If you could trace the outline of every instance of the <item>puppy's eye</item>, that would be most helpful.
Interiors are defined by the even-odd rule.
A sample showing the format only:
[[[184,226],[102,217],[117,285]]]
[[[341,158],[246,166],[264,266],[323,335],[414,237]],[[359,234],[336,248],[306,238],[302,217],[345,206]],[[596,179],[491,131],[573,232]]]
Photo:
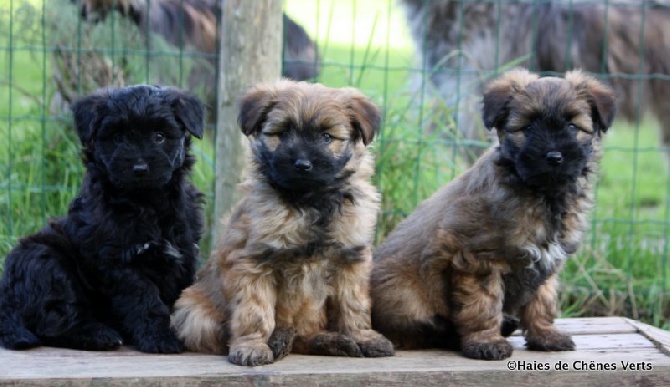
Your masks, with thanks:
[[[279,133],[278,132],[278,136],[281,138],[285,138],[288,137],[288,131],[284,131]]]
[[[322,135],[324,143],[329,143],[331,142],[333,137],[329,134],[327,133],[323,133]]]
[[[122,135],[117,133],[117,134],[114,135],[113,138],[114,143],[119,144],[121,144],[124,140]]]
[[[568,125],[568,130],[572,131],[576,131],[579,130],[579,127],[576,127],[578,126],[572,123],[571,123],[569,124]]]
[[[159,144],[164,142],[165,140],[165,135],[161,132],[155,132],[153,136],[153,138],[154,142]]]

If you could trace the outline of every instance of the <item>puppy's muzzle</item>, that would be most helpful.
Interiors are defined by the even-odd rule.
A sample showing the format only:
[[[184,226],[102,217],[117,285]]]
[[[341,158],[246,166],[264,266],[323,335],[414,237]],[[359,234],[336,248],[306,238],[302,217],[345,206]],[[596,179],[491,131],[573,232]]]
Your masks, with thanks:
[[[563,161],[563,157],[561,152],[553,151],[547,153],[545,157],[549,165],[553,166],[557,166],[561,164]]]
[[[312,164],[309,160],[303,159],[299,159],[294,162],[294,166],[297,171],[302,172],[309,172],[312,168]]]

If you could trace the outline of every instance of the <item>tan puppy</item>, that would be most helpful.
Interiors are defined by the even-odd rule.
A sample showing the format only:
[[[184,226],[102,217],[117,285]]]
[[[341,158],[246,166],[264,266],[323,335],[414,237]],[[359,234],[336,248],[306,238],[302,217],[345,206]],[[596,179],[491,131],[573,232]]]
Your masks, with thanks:
[[[535,350],[574,350],[574,344],[569,336],[559,333],[555,328],[557,276],[567,256],[577,250],[587,225],[587,213],[592,205],[591,183],[595,181],[601,138],[613,121],[615,101],[612,91],[591,77],[578,71],[567,73],[565,79],[552,77],[541,78],[524,70],[514,70],[505,74],[490,84],[484,94],[483,118],[486,126],[497,130],[500,146],[490,149],[467,172],[448,184],[419,206],[412,215],[399,225],[375,252],[372,278],[373,326],[402,348],[445,347],[460,347],[465,356],[480,359],[503,359],[511,355],[512,347],[504,337],[517,327],[503,324],[503,315],[519,319],[529,348]]]
[[[176,305],[172,324],[189,350],[223,354],[229,351],[229,361],[241,365],[259,365],[274,362],[292,351],[305,354],[352,356],[391,356],[394,348],[387,339],[371,329],[368,284],[371,267],[371,241],[379,205],[379,195],[370,182],[373,171],[373,160],[366,148],[380,127],[380,111],[369,99],[354,89],[334,89],[306,83],[282,81],[276,84],[255,86],[243,99],[238,118],[241,129],[251,140],[252,155],[250,180],[243,184],[243,198],[234,209],[222,232],[218,246],[192,286],[185,290]]]

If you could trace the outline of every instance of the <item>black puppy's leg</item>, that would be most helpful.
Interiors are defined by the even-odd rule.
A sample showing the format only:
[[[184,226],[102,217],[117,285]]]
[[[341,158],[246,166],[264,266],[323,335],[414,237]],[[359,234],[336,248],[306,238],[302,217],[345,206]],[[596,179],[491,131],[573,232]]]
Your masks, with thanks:
[[[41,345],[40,340],[29,330],[24,327],[18,317],[14,312],[4,307],[0,301],[0,345],[8,349],[15,350],[20,350],[32,348]]]
[[[130,269],[118,269],[109,271],[107,290],[112,301],[112,312],[117,320],[121,322],[121,327],[124,337],[130,338],[130,344],[136,345],[139,351],[153,353],[179,353],[185,349],[170,327],[170,311],[160,298],[159,291],[152,282],[135,271]]]
[[[58,336],[42,336],[41,339],[45,345],[60,347],[67,347],[80,350],[98,351],[113,350],[122,345],[122,337],[114,330],[101,323],[95,322],[82,322]]]
[[[3,315],[0,319],[0,333],[2,344],[8,348],[23,349],[36,346],[40,344],[86,350],[105,350],[114,349],[121,345],[121,338],[119,334],[92,319],[90,303],[86,297],[89,293],[82,284],[75,262],[72,258],[76,253],[70,250],[70,245],[60,231],[59,224],[53,223],[38,233],[24,238],[20,243],[8,256],[5,263],[5,277],[2,284],[2,307]]]

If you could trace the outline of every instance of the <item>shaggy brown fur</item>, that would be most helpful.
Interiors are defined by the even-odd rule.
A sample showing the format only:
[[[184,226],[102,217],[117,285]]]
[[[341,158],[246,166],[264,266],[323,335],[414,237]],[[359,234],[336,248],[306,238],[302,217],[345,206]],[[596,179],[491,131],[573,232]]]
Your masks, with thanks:
[[[242,185],[244,197],[234,209],[221,234],[219,244],[193,286],[185,290],[176,304],[173,323],[178,335],[190,350],[221,354],[229,353],[229,361],[241,365],[260,365],[276,361],[292,351],[305,354],[352,356],[388,356],[393,354],[392,343],[371,329],[368,284],[371,267],[371,241],[379,205],[379,195],[369,181],[373,173],[373,160],[366,148],[380,127],[380,110],[367,98],[352,88],[336,89],[304,83],[282,81],[276,84],[255,86],[243,99],[238,119],[242,130],[251,140],[252,158],[250,179]]]
[[[483,79],[510,62],[521,59],[520,64],[534,71],[551,72],[562,72],[576,68],[595,73],[610,74],[613,88],[621,98],[619,107],[626,119],[636,121],[649,109],[660,120],[662,145],[670,146],[670,111],[666,103],[670,98],[670,81],[661,77],[670,75],[670,9],[668,2],[644,0],[609,2],[609,5],[577,0],[510,1],[402,0],[417,48],[434,85],[451,106],[457,106],[459,128],[467,139],[483,139],[485,135],[482,125],[476,125],[473,119],[478,108],[477,94]]]
[[[219,28],[217,21],[221,13],[221,1],[217,0],[72,0],[81,2],[82,12],[88,19],[104,19],[110,11],[115,9],[142,28],[147,28],[163,37],[172,44],[179,47],[190,45],[195,47],[199,52],[210,55],[212,61],[216,60]],[[317,77],[320,71],[320,59],[316,45],[301,26],[284,14],[283,18],[285,38],[284,43],[284,62],[283,75],[295,80],[305,80]],[[212,81],[215,74],[211,74]]]
[[[483,119],[487,127],[496,129],[501,146],[489,149],[470,169],[421,204],[416,211],[398,226],[375,252],[371,280],[373,327],[388,337],[400,348],[460,347],[465,356],[481,359],[502,359],[511,355],[513,349],[504,337],[514,331],[513,320],[518,318],[524,330],[528,347],[535,350],[574,350],[574,345],[570,337],[559,333],[553,325],[556,309],[557,276],[567,256],[577,250],[587,225],[587,213],[592,204],[591,188],[600,156],[601,135],[613,123],[615,99],[611,90],[581,72],[568,72],[565,78],[539,78],[523,69],[506,73],[490,85],[484,95]]]

